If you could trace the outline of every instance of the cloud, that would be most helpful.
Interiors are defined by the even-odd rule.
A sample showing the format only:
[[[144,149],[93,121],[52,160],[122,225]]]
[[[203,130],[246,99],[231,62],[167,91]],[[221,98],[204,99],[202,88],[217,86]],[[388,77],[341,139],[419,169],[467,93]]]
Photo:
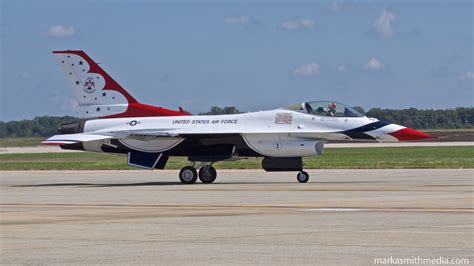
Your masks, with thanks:
[[[372,71],[378,71],[383,69],[384,67],[384,65],[379,61],[376,58],[372,57],[368,62],[367,64],[363,66],[364,71],[365,70]]]
[[[294,30],[299,28],[300,26],[301,25],[297,22],[295,21],[285,21],[283,22],[282,22],[281,26],[283,29],[290,30]]]
[[[337,67],[337,69],[339,72],[343,72],[346,71],[346,66],[345,65],[341,65]]]
[[[459,78],[461,80],[465,80],[474,81],[474,71],[470,71],[466,72],[460,75]]]
[[[228,16],[224,18],[224,22],[227,24],[246,25],[252,24],[256,24],[256,20],[253,18],[249,16],[245,16],[241,15],[242,16]]]
[[[314,20],[306,18],[307,19],[304,19],[300,20],[300,25],[304,28],[309,29],[313,29],[315,24]]]
[[[312,62],[312,63],[307,64],[296,67],[293,71],[293,75],[298,76],[307,77],[314,76],[318,76],[320,73],[320,66],[316,63]]]
[[[49,28],[48,35],[52,37],[71,37],[75,35],[76,34],[76,30],[75,28],[71,26],[55,25]]]
[[[374,21],[373,26],[374,29],[376,33],[383,37],[389,37],[393,35],[392,23],[393,23],[396,17],[395,14],[389,11],[384,10],[382,14]]]
[[[313,19],[307,18],[303,18],[305,19],[297,20],[289,20],[282,22],[280,26],[284,29],[287,30],[292,30],[305,29],[310,30],[314,29],[315,25],[315,21]]]

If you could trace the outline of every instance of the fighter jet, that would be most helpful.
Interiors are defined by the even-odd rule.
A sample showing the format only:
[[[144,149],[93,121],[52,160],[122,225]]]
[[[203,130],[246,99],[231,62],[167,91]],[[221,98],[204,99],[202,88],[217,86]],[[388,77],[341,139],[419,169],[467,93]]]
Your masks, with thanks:
[[[142,104],[136,100],[83,51],[77,50],[53,51],[56,56],[74,90],[78,105],[79,117],[86,118],[80,122],[59,125],[59,134],[46,139],[42,144],[57,145],[64,149],[121,154],[128,155],[128,165],[148,169],[164,169],[170,156],[186,156],[191,165],[183,167],[179,173],[179,179],[184,184],[194,184],[198,179],[203,183],[212,183],[216,180],[217,172],[213,166],[214,162],[263,156],[262,167],[265,171],[296,171],[298,183],[306,183],[310,176],[303,169],[302,157],[322,155],[326,141],[359,141],[390,142],[418,140],[432,137],[425,133],[399,125],[367,117],[347,105],[333,101],[309,101],[287,107],[264,111],[225,115],[190,115],[181,108],[174,110]]]

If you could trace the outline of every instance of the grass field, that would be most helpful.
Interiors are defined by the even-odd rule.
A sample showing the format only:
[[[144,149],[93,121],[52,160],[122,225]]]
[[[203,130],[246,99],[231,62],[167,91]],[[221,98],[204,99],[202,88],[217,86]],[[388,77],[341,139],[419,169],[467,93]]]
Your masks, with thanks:
[[[382,169],[405,168],[474,168],[474,149],[470,147],[392,147],[388,148],[349,148],[325,149],[324,156],[304,158],[305,169]],[[53,153],[31,154],[0,154],[0,170],[119,170],[138,169],[127,166],[127,156],[86,152],[79,153]],[[243,160],[219,162],[214,165],[218,169],[257,169],[261,167],[261,159],[251,158]],[[169,159],[166,169],[179,169],[187,164],[186,158],[174,158]]]
[[[31,147],[41,145],[41,141],[45,140],[47,138],[39,137],[23,137],[21,138],[0,138],[0,147]]]

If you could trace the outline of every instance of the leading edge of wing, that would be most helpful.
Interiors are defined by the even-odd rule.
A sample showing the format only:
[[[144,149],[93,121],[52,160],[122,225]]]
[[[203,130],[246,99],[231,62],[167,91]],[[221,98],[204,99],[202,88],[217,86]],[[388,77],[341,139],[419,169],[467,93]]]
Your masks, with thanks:
[[[96,134],[82,133],[78,133],[76,134],[65,134],[55,135],[49,138],[42,142],[42,144],[51,145],[59,145],[72,144],[82,142],[84,142],[100,140],[114,138],[110,136]]]
[[[115,138],[119,139],[124,138],[132,138],[142,140],[149,140],[149,138],[166,137],[177,137],[178,135],[171,132],[166,131],[148,130],[131,130],[127,131],[121,131],[103,132],[85,133],[67,134],[63,134],[55,135],[49,138],[42,142],[42,144],[51,145],[62,145],[93,141]]]

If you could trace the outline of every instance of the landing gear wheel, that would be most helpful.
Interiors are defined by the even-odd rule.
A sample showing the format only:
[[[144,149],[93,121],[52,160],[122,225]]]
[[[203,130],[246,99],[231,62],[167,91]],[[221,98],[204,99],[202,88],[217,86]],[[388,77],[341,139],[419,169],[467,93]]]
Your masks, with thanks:
[[[309,174],[305,171],[301,171],[297,174],[297,178],[298,182],[303,183],[307,183],[309,179]]]
[[[182,168],[179,174],[179,178],[182,184],[193,184],[196,182],[197,178],[197,172],[195,168],[190,166],[187,166]]]
[[[213,183],[215,180],[217,176],[217,172],[216,172],[215,168],[209,165],[208,165],[201,167],[199,170],[199,179],[200,179],[202,183]]]

